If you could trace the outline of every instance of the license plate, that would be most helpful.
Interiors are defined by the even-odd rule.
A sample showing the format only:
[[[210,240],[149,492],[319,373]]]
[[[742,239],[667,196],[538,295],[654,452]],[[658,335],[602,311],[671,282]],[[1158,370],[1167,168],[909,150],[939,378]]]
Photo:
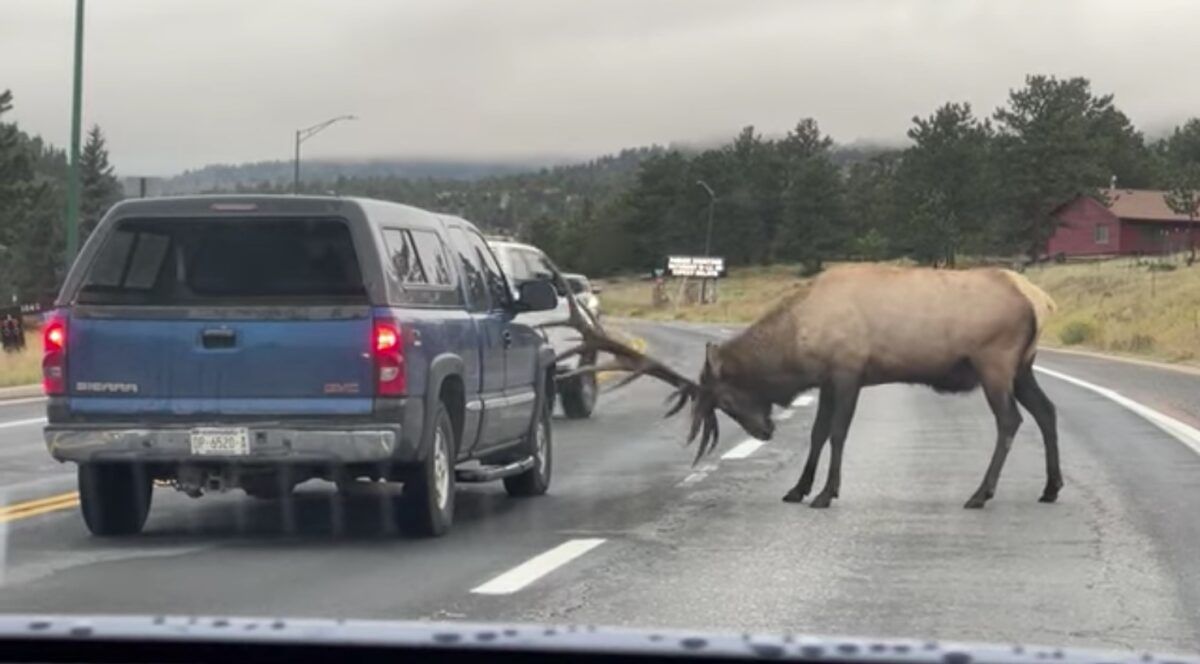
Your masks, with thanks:
[[[193,429],[190,434],[190,444],[192,455],[244,456],[249,454],[249,437],[247,428],[205,428],[201,429]]]

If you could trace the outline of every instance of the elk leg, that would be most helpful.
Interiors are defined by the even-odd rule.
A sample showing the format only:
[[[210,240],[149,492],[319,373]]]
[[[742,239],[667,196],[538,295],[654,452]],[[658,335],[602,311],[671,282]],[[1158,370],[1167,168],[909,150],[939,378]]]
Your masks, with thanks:
[[[840,486],[842,454],[851,421],[853,417],[860,388],[856,382],[849,385],[838,387],[831,417],[831,458],[826,483],[823,489],[810,503],[811,508],[827,508],[832,499],[838,497]]]
[[[786,502],[800,502],[811,492],[820,456],[824,446],[830,434],[831,418],[834,401],[833,389],[823,387],[820,392],[818,409],[811,432],[810,448],[805,465],[797,483],[782,499]]]
[[[1026,366],[1019,373],[1015,382],[1015,396],[1019,403],[1027,409],[1035,420],[1042,434],[1045,451],[1047,481],[1040,502],[1051,503],[1056,501],[1058,493],[1064,484],[1060,467],[1056,420],[1056,408],[1037,383],[1031,366]]]
[[[1016,432],[1022,420],[1011,389],[1007,384],[1002,387],[996,387],[994,383],[984,382],[984,388],[989,404],[995,416],[997,428],[997,439],[992,458],[986,471],[982,482],[978,489],[963,506],[969,509],[979,509],[994,495],[1000,473]]]

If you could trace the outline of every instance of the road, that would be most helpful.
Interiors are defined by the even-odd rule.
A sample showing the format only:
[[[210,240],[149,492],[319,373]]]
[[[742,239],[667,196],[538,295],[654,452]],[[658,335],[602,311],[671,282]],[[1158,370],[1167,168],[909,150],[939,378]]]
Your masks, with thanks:
[[[759,447],[727,421],[719,452],[695,468],[680,445],[686,422],[661,418],[667,387],[646,379],[606,396],[592,421],[555,420],[555,476],[550,496],[510,500],[498,485],[462,487],[455,530],[440,540],[402,537],[389,526],[391,500],[378,489],[342,499],[321,483],[304,484],[293,502],[270,503],[232,494],[193,499],[159,488],[145,535],[120,541],[90,538],[73,506],[74,469],[50,461],[40,441],[40,402],[0,405],[0,494],[10,507],[0,513],[0,612],[199,614],[518,621],[803,632],[1092,646],[1194,652],[1200,650],[1200,477],[1200,454],[1144,417],[1095,391],[1044,373],[1040,382],[1058,406],[1066,487],[1054,506],[1035,502],[1045,481],[1041,441],[1030,417],[1022,427],[993,501],[981,512],[960,508],[980,480],[994,441],[993,420],[980,394],[947,398],[920,387],[886,386],[864,392],[847,446],[841,497],[828,511],[780,502],[800,471],[816,404],[806,397],[784,413],[775,440]],[[1200,376],[1046,351],[1039,365],[1110,389],[1194,425],[1200,425]],[[627,323],[655,354],[690,372],[697,371],[704,343],[729,335],[724,327]]]

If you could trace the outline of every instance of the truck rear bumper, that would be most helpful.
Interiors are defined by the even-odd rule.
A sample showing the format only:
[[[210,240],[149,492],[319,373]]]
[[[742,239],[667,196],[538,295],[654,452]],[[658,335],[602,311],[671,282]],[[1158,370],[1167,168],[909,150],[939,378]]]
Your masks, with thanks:
[[[249,449],[247,454],[228,455],[194,454],[191,443],[191,426],[161,426],[54,424],[45,427],[44,438],[51,456],[60,461],[91,462],[248,464],[258,465],[306,464],[407,463],[418,459],[418,450],[403,434],[400,425],[371,424],[332,428],[318,425],[302,426],[238,423],[227,426],[244,427],[248,432]]]

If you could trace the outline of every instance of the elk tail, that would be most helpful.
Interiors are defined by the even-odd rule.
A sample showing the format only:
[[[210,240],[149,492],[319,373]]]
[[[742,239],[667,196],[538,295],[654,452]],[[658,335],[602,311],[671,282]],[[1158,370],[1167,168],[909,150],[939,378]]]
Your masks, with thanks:
[[[1043,290],[1022,275],[1009,270],[1000,270],[1031,304],[1036,318],[1036,328],[1038,336],[1044,328],[1045,322],[1048,318],[1057,308],[1055,301]]]

